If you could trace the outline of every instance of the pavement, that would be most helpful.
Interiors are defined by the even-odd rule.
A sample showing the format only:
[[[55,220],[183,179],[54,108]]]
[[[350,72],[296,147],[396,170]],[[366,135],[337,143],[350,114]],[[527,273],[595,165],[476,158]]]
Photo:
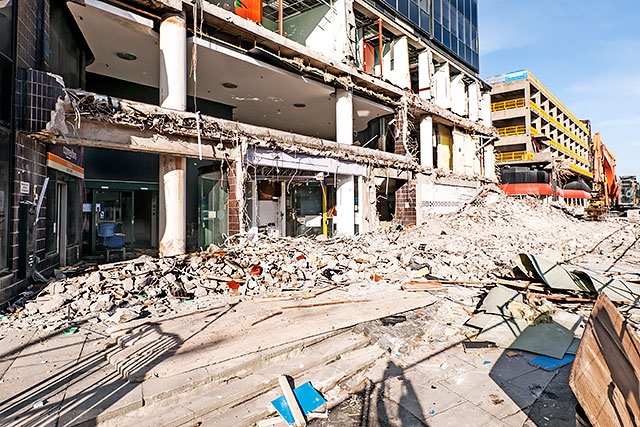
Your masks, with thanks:
[[[456,287],[438,295],[409,293],[375,297],[356,294],[351,296],[373,307],[362,311],[358,303],[284,310],[292,317],[286,319],[282,314],[252,325],[284,304],[280,302],[243,302],[239,305],[215,307],[159,321],[143,320],[109,330],[87,321],[72,328],[13,330],[5,326],[0,329],[0,426],[149,425],[253,425],[252,417],[240,419],[221,416],[221,408],[170,420],[154,410],[154,403],[176,414],[188,412],[195,395],[223,399],[234,376],[242,377],[238,370],[257,369],[256,360],[264,364],[286,354],[288,359],[277,367],[302,365],[300,351],[321,342],[339,338],[339,348],[325,351],[337,354],[310,362],[340,375],[341,371],[329,362],[339,359],[348,360],[346,353],[369,344],[385,349],[343,381],[333,381],[331,390],[323,390],[332,407],[328,419],[313,420],[311,426],[511,426],[575,426],[574,398],[567,381],[570,365],[549,372],[528,363],[536,355],[522,351],[506,351],[498,348],[466,352],[461,343],[470,331],[463,323],[479,301],[482,290]],[[296,381],[309,380],[319,384],[322,370],[301,371]],[[239,397],[227,409],[232,410],[242,403],[250,412],[257,403]],[[244,360],[269,341],[277,340],[255,360]],[[259,415],[273,413],[265,401]],[[321,301],[330,302],[332,293],[326,293]],[[293,336],[279,339],[287,329]],[[324,326],[310,333],[313,324]],[[344,339],[355,344],[347,349]],[[228,331],[235,322],[238,331]],[[225,332],[227,339],[215,339]],[[250,324],[256,328],[253,339]],[[257,388],[251,398],[261,394]],[[349,336],[334,334],[347,331]]]

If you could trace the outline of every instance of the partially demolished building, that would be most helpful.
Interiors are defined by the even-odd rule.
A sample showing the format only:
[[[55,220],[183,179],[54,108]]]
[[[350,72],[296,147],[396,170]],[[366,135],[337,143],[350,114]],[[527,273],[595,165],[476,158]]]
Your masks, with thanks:
[[[371,230],[386,222],[421,223],[425,214],[450,210],[472,197],[483,182],[495,179],[493,145],[498,133],[491,126],[489,88],[478,76],[477,0],[415,0],[229,1],[132,0],[100,1],[0,0],[0,147],[0,266],[8,273],[0,279],[0,304],[17,295],[23,279],[36,269],[42,271],[102,252],[107,239],[100,224],[113,223],[127,249],[157,249],[164,257],[223,242],[226,236],[253,230],[276,236],[355,234]]]

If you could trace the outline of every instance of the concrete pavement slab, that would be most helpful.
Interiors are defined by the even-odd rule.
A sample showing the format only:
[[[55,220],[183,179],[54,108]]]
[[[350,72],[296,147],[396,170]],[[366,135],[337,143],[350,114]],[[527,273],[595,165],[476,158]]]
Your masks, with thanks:
[[[174,319],[149,324],[135,328],[132,335],[138,340],[127,349],[111,358],[111,363],[128,368],[122,371],[137,378],[165,377],[236,357],[250,352],[273,347],[317,334],[352,326],[358,323],[425,306],[435,301],[435,297],[428,295],[412,295],[393,288],[378,290],[365,296],[358,295],[355,303],[341,303],[353,298],[342,292],[333,295],[329,292],[313,300],[312,304],[339,303],[325,306],[312,305],[307,307],[286,309],[287,306],[304,305],[288,302],[271,302],[257,303],[253,301],[243,302],[223,313],[200,312]],[[276,311],[284,313],[253,326],[254,321]],[[145,364],[135,361],[140,358],[146,360]],[[145,369],[134,369],[141,366]],[[155,361],[150,365],[149,360]]]
[[[420,370],[415,368],[407,370],[403,370],[396,367],[390,360],[388,370],[389,374],[383,383],[385,397],[396,403],[427,424],[429,419],[436,413],[440,413],[459,405],[465,401],[462,397],[441,386],[436,382],[432,381],[429,377]]]
[[[481,408],[468,401],[441,413],[436,413],[429,420],[429,427],[458,427],[462,426],[485,427],[508,427],[506,424],[491,414],[485,411]]]

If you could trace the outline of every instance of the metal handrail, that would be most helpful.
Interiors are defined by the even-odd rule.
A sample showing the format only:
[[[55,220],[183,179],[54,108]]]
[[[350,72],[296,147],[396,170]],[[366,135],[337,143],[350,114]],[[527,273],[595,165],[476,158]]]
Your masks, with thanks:
[[[515,126],[510,126],[506,127],[498,128],[499,136],[504,137],[508,136],[521,135],[526,133],[526,127],[523,125],[517,125]]]
[[[532,152],[524,151],[515,151],[511,152],[496,153],[496,161],[499,162],[519,161],[526,160],[533,160],[534,156]]]
[[[519,99],[514,99],[502,101],[495,102],[491,104],[491,112],[501,111],[518,108],[524,107],[525,103],[524,98],[517,98]]]

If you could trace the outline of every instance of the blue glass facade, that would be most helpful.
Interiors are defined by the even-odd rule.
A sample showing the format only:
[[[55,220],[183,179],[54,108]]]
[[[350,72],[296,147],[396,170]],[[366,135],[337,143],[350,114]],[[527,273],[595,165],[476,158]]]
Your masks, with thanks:
[[[469,66],[475,71],[479,70],[478,16],[477,12],[478,0],[384,0],[384,4],[390,7],[413,23],[420,31],[431,36],[439,43]]]

